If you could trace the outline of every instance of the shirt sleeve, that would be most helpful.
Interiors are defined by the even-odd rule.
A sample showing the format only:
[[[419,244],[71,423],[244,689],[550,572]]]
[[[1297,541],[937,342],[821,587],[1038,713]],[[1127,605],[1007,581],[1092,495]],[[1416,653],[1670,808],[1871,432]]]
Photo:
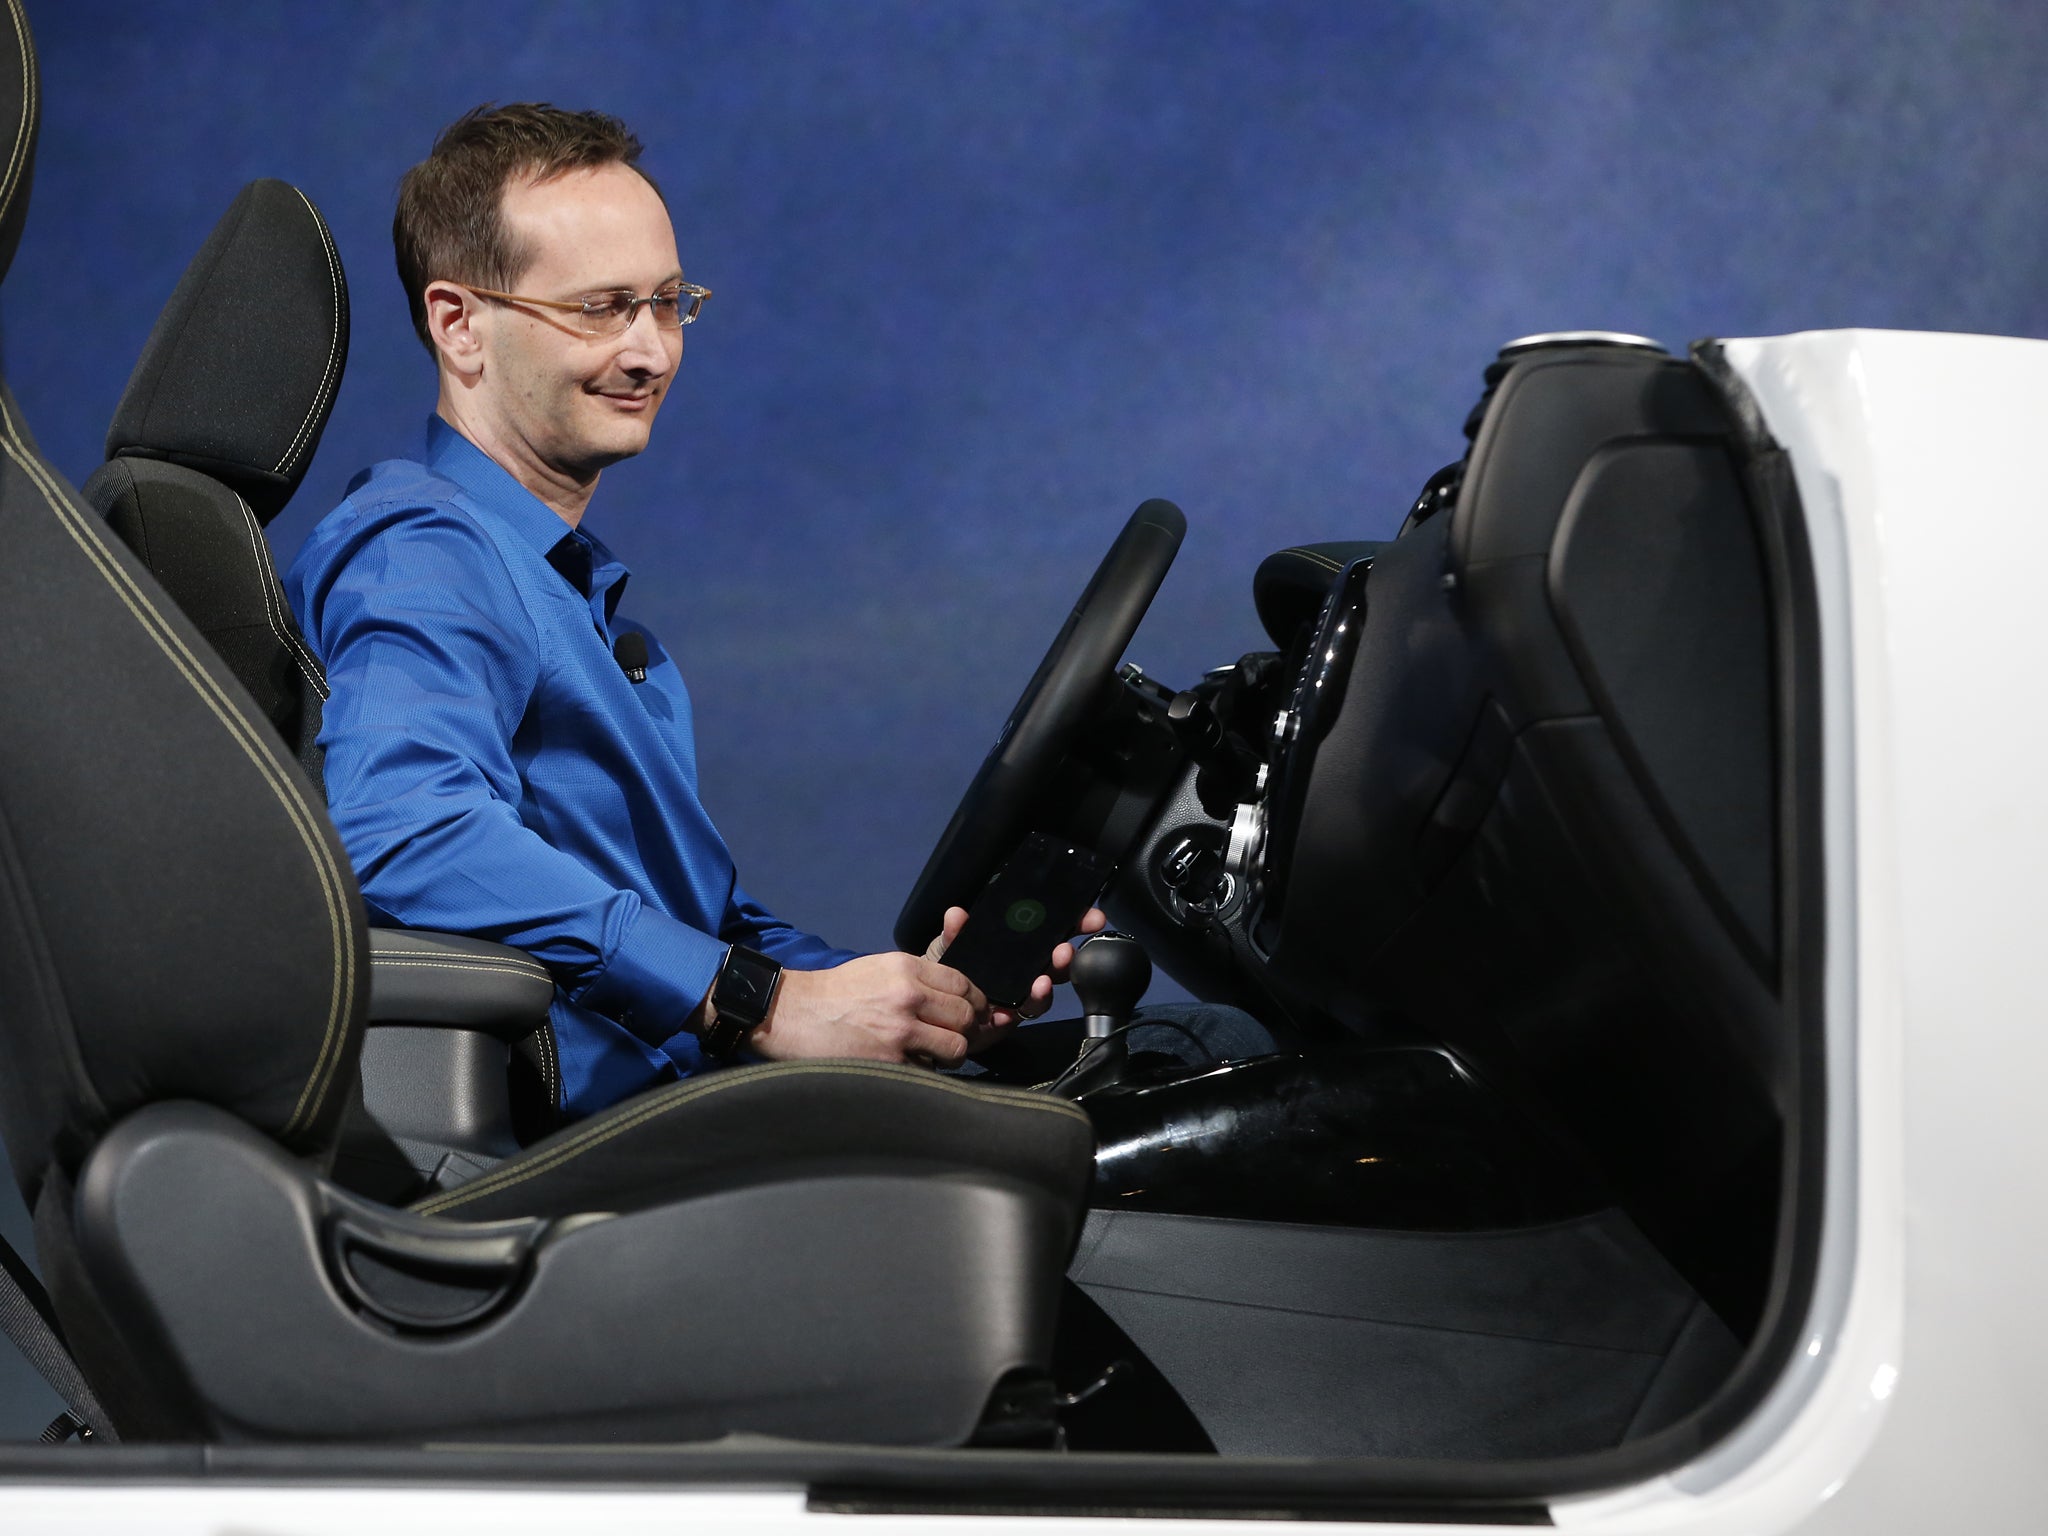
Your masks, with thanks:
[[[673,1037],[707,992],[729,942],[678,921],[610,883],[527,827],[518,814],[521,786],[512,744],[545,663],[538,633],[493,542],[459,510],[413,507],[321,529],[290,573],[290,595],[307,635],[323,658],[332,688],[321,731],[330,808],[369,904],[405,926],[474,935],[522,948],[546,965],[569,998],[615,1019],[651,1044]]]
[[[861,956],[861,952],[838,948],[770,913],[736,884],[729,898],[720,931],[721,939],[755,949],[791,969],[806,970],[829,969]]]

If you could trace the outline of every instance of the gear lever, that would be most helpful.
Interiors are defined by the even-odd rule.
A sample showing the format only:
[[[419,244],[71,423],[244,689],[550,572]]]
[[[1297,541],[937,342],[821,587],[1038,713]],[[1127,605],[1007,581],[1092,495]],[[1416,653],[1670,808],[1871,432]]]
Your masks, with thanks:
[[[1124,1026],[1150,984],[1153,967],[1140,942],[1125,934],[1105,929],[1079,945],[1069,976],[1084,1011],[1085,1033],[1091,1039],[1105,1038]]]
[[[1056,1091],[1071,1098],[1117,1078],[1127,1054],[1127,1036],[1122,1032],[1150,983],[1153,965],[1137,939],[1107,929],[1086,940],[1078,948],[1069,976],[1084,1011],[1084,1039],[1079,1057]]]

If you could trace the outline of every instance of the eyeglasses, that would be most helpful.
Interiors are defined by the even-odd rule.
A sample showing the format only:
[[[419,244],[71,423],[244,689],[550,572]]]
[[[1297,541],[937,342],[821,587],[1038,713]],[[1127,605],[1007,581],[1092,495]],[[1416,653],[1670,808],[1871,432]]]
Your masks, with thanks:
[[[592,293],[578,300],[554,300],[506,293],[467,285],[472,293],[489,299],[573,313],[582,332],[589,337],[608,337],[623,333],[633,324],[639,306],[649,306],[658,329],[676,330],[695,321],[711,289],[681,281],[669,283],[648,296],[635,296],[629,289]]]

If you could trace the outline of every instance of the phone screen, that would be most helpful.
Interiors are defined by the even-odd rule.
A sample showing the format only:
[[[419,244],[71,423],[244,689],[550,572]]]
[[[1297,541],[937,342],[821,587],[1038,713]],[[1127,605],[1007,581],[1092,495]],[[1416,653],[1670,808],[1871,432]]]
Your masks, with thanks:
[[[1108,878],[1109,868],[1093,849],[1035,832],[1029,835],[973,902],[967,922],[941,959],[973,980],[991,1002],[1012,1008],[1027,999],[1034,978],[1049,971],[1052,950],[1072,936]]]

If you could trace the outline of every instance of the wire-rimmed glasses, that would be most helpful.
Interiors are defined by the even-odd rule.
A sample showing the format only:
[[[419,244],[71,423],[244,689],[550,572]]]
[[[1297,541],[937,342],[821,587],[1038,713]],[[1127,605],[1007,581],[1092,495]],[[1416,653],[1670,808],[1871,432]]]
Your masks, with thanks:
[[[592,337],[616,336],[630,328],[641,305],[649,307],[658,328],[672,331],[694,322],[712,290],[680,280],[666,284],[647,296],[636,296],[629,290],[608,290],[588,294],[577,300],[555,300],[496,291],[467,284],[462,285],[481,297],[575,314],[581,332]]]

